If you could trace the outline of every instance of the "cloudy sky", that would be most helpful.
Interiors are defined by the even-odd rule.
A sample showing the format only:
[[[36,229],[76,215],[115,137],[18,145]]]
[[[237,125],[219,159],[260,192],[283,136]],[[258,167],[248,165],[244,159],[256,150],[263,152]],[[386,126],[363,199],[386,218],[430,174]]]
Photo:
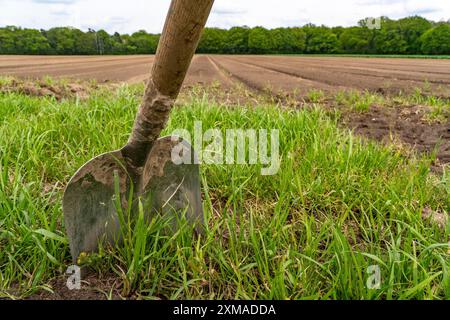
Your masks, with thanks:
[[[382,15],[392,18],[399,18],[416,14],[436,21],[450,19],[450,0],[294,0],[216,0],[212,14],[209,20],[208,26],[227,28],[240,25],[273,27],[286,26],[300,26],[307,23],[324,24],[330,26],[340,25],[345,26],[354,25],[361,19],[365,17],[374,17]],[[104,29],[110,32],[130,33],[142,29],[155,33],[161,31],[170,0],[0,0],[0,26],[11,25],[34,28],[48,28],[56,26],[71,26],[86,30],[90,28],[97,29]]]

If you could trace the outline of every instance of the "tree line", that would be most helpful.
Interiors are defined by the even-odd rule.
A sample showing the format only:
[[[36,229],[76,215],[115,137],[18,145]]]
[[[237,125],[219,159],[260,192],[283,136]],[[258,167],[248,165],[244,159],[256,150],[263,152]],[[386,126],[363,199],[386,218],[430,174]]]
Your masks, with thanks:
[[[373,28],[368,19],[361,20],[356,27],[329,27],[310,24],[300,27],[267,29],[262,27],[234,27],[230,29],[206,28],[199,45],[198,53],[246,54],[403,54],[418,54],[441,55],[450,54],[450,22],[434,22],[418,16],[414,16],[396,20],[381,16],[379,28]],[[155,54],[160,35],[148,33],[142,30],[130,35],[116,33],[110,34],[103,30],[97,31],[90,29],[86,32],[70,27],[61,27],[44,30],[29,29],[12,26],[0,27],[0,54],[55,55],[90,55]]]

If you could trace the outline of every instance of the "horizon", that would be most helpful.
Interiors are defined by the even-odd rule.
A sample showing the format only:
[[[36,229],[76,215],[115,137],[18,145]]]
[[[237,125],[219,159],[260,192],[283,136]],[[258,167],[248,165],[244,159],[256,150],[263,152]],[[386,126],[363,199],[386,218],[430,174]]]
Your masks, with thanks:
[[[206,28],[214,29],[229,30],[232,28],[249,28],[249,29],[261,27],[265,28],[268,30],[272,30],[280,28],[302,28],[306,26],[311,24],[317,27],[338,28],[344,28],[355,27],[359,26],[358,24],[347,26],[338,25],[334,26],[324,25],[320,25],[309,23],[303,25],[291,26],[277,26],[269,28],[259,25],[252,26],[242,25],[237,25],[226,28],[223,28],[211,26]],[[111,32],[107,30],[101,29],[95,29],[90,27],[86,30],[82,29],[69,25],[62,25],[60,26],[51,27],[54,28],[60,28],[77,29],[83,32],[88,32],[91,30],[97,32],[103,30],[112,36],[117,32],[122,35],[131,35],[138,32],[144,31],[150,34],[157,35],[161,33],[153,33],[143,29],[137,30],[127,33],[121,33],[117,31]],[[437,21],[431,20],[419,15],[414,15],[408,16],[402,18],[394,19],[390,17],[363,17],[357,21],[369,19],[378,18],[387,18],[393,21],[414,17],[418,17],[426,19],[432,23],[438,24],[443,22],[446,23],[450,23],[450,19],[445,21]],[[51,29],[51,28],[47,29],[37,27],[33,28],[29,28],[18,25],[0,25],[0,28],[15,27],[15,28],[26,29],[42,30],[47,31]]]
[[[331,0],[314,1],[310,0],[305,0],[300,3],[294,0],[279,0],[276,7],[269,1],[262,1],[250,0],[245,2],[234,0],[216,0],[209,22],[206,27],[226,29],[245,26],[252,27],[260,26],[269,29],[284,27],[300,27],[308,24],[323,25],[330,27],[345,27],[356,26],[360,20],[370,17],[379,17],[384,16],[394,20],[412,16],[419,16],[434,22],[448,21],[450,17],[450,3],[446,0],[435,0],[425,3],[415,0],[343,0],[337,8],[331,5]],[[152,3],[142,0],[129,0],[126,4],[115,0],[97,0],[93,1],[81,0],[0,0],[0,5],[3,9],[0,13],[0,27],[13,26],[34,29],[50,29],[56,27],[71,27],[86,31],[90,29],[99,30],[104,30],[111,34],[117,32],[121,34],[129,34],[142,30],[153,34],[161,32],[163,23],[170,1]]]

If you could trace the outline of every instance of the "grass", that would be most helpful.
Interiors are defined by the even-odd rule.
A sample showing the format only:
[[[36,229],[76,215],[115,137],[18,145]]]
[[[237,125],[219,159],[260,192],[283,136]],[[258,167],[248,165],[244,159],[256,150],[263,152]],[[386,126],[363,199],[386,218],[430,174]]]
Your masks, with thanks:
[[[424,107],[424,120],[431,123],[433,122],[446,123],[450,117],[450,101],[447,99],[425,94],[422,89],[416,88],[413,94],[406,94],[400,93],[394,96],[388,98],[378,93],[374,93],[367,90],[361,92],[357,90],[338,91],[334,96],[334,101],[337,106],[342,106],[346,108],[350,111],[365,112],[369,111],[374,106],[408,107],[413,106],[420,106]],[[316,103],[322,101],[317,96],[317,90],[311,90],[308,94],[310,101]]]
[[[192,129],[194,120],[203,120],[203,128],[263,128],[280,130],[281,171],[275,176],[260,176],[260,166],[203,165],[201,169],[207,226],[204,236],[197,238],[185,222],[175,234],[165,231],[167,221],[156,217],[149,226],[142,221],[142,211],[134,221],[123,223],[124,244],[113,248],[105,247],[81,262],[90,266],[99,276],[112,273],[121,282],[120,293],[124,298],[155,299],[450,299],[448,232],[422,218],[424,208],[446,212],[450,209],[448,194],[448,171],[439,176],[429,172],[430,158],[407,158],[394,148],[360,140],[349,131],[339,128],[336,121],[319,108],[306,108],[299,110],[281,109],[271,105],[254,108],[226,108],[217,104],[209,104],[207,97],[190,101],[173,111],[166,133],[178,128]],[[16,93],[0,93],[0,296],[16,298],[25,297],[47,287],[50,279],[64,274],[71,261],[62,218],[61,199],[64,186],[75,171],[93,156],[121,147],[127,140],[142,90],[139,86],[124,86],[114,91],[100,88],[85,101],[30,97]],[[376,264],[382,272],[380,289],[367,289],[368,268]],[[111,292],[105,292],[105,298],[111,297]]]
[[[450,101],[439,97],[423,95],[421,89],[416,89],[414,95],[410,98],[408,102],[419,105],[423,105],[427,106],[431,109],[426,116],[426,120],[433,122],[439,122],[446,123],[450,117]]]
[[[339,91],[335,96],[335,101],[338,105],[342,105],[352,110],[359,112],[365,112],[369,110],[372,106],[377,105],[382,105],[385,103],[382,96],[368,91],[361,92],[356,90],[352,90],[348,91]]]
[[[311,89],[307,94],[308,101],[312,103],[320,103],[324,101],[325,97],[325,93],[321,90]]]

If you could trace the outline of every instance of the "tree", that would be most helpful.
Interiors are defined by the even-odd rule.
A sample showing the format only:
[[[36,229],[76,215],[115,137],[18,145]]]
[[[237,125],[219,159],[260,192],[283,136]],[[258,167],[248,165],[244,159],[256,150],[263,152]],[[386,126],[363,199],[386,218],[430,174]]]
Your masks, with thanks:
[[[73,30],[74,34],[75,42],[75,46],[74,51],[78,54],[85,55],[89,55],[98,54],[99,52],[97,34],[95,30],[89,29],[88,33],[84,33],[79,30]]]
[[[436,27],[425,32],[421,38],[421,44],[422,42],[421,48],[424,54],[441,54],[446,55],[450,54],[450,24],[442,23]]]
[[[301,28],[278,28],[269,31],[269,35],[271,39],[272,49],[271,47],[271,52],[276,53],[282,53],[286,54],[293,53],[302,53],[305,48],[305,34]]]
[[[216,28],[205,28],[201,39],[198,48],[198,52],[203,53],[220,53],[225,51],[227,46],[227,30]]]
[[[270,52],[272,47],[271,39],[270,34],[268,30],[262,27],[255,27],[250,30],[248,36],[248,47],[249,53],[256,54],[265,54]]]
[[[127,54],[128,52],[125,44],[124,43],[124,36],[121,35],[117,32],[115,32],[113,36],[110,38],[111,44],[111,53],[114,54]]]
[[[50,50],[50,46],[47,39],[39,30],[31,29],[24,29],[12,26],[9,26],[5,28],[0,28],[0,53],[9,54],[27,54],[31,55],[40,54],[47,54]]]
[[[22,29],[19,35],[16,39],[15,47],[16,45],[16,50],[22,54],[34,55],[39,54],[46,54],[50,51],[50,46],[46,37],[42,35],[40,31],[32,29]]]
[[[248,53],[248,49],[249,27],[233,27],[227,32],[226,49],[226,53],[236,54],[243,53]]]
[[[317,27],[317,26],[310,24],[304,27],[303,29],[306,35],[306,53],[337,53],[339,45],[338,42],[337,37],[331,30],[331,29],[324,26]]]
[[[341,35],[346,29],[346,28],[339,26],[337,27],[332,27],[331,30],[337,37],[338,39],[338,41]]]
[[[0,53],[5,54],[17,54],[19,53],[15,45],[15,39],[17,31],[18,28],[14,26],[8,26],[4,28],[0,28]]]
[[[424,33],[433,27],[432,23],[424,18],[418,16],[414,16],[401,19],[397,21],[398,29],[402,37],[407,44],[406,53],[410,54],[419,53],[421,50],[421,42],[420,38]]]
[[[369,28],[357,27],[346,28],[341,34],[339,38],[339,44],[341,52],[353,54],[366,54],[371,52],[371,45],[370,40],[371,36]]]
[[[45,35],[49,42],[51,48],[50,50],[52,54],[63,54],[68,55],[73,54],[77,54],[79,53],[76,47],[76,42],[77,44],[78,39],[83,32],[75,28],[65,27],[59,27],[57,28],[53,28],[47,31]]]
[[[402,34],[401,29],[399,25],[396,21],[389,19],[385,17],[382,17],[381,26],[381,30],[376,30],[374,42],[375,40],[376,53],[385,54],[403,54],[407,53],[408,49],[408,44]]]
[[[96,40],[97,52],[100,54],[112,54],[113,52],[113,40],[111,36],[104,30],[98,30],[96,34]]]
[[[142,54],[154,54],[156,51],[159,39],[159,36],[147,33],[145,30],[140,30],[139,32],[133,33],[129,39],[129,42],[130,46],[135,48],[135,52],[133,53]]]

